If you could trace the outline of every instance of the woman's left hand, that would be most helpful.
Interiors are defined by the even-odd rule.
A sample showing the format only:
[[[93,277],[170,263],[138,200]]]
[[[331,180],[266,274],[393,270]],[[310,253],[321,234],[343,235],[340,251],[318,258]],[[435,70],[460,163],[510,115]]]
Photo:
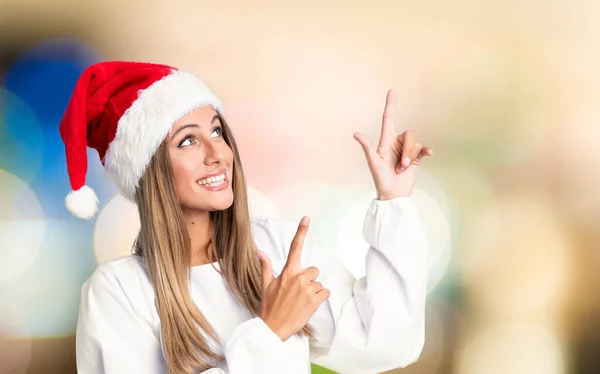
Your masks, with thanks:
[[[377,191],[377,199],[386,200],[404,196],[410,196],[414,187],[418,168],[421,159],[426,156],[431,156],[434,151],[430,148],[422,146],[417,140],[413,131],[409,130],[397,136],[394,129],[394,114],[396,102],[395,91],[389,90],[387,96],[383,116],[381,134],[377,149],[374,149],[369,139],[363,134],[355,132],[354,137],[361,145],[365,154]]]

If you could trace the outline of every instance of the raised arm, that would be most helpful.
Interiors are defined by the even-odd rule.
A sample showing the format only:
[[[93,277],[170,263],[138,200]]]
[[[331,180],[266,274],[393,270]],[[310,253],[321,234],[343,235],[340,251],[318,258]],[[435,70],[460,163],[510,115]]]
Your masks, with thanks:
[[[358,133],[353,136],[362,146],[377,192],[377,199],[373,200],[366,214],[362,233],[370,247],[365,259],[366,276],[356,281],[332,252],[321,249],[313,242],[305,243],[302,266],[318,268],[320,272],[319,281],[330,290],[331,295],[314,314],[309,322],[316,330],[316,338],[311,341],[312,355],[314,362],[339,372],[350,373],[373,373],[406,366],[418,359],[424,344],[424,324],[427,270],[426,265],[427,243],[422,225],[411,196],[421,158],[434,154],[432,150],[418,143],[412,130],[398,135],[394,134],[394,121],[395,91],[389,91],[386,100],[379,143],[376,150],[364,135]],[[263,220],[257,226],[263,228],[262,244],[267,247],[274,247],[283,252],[284,259],[292,234],[293,225],[273,220]]]

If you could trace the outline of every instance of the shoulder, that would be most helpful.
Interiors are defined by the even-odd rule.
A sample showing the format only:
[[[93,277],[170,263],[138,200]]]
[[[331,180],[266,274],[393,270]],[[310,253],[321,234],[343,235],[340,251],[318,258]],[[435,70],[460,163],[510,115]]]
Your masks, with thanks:
[[[118,299],[126,299],[135,305],[142,305],[150,303],[153,295],[153,289],[149,277],[142,259],[135,255],[131,255],[100,264],[82,286],[82,294],[86,294],[99,299],[115,300]]]
[[[134,314],[152,326],[157,318],[154,305],[154,291],[145,266],[142,259],[137,256],[132,255],[100,264],[82,286],[81,291],[81,299],[83,311],[90,307],[106,309],[105,311],[120,309]]]
[[[106,285],[112,283],[126,283],[130,281],[146,277],[147,275],[142,259],[134,255],[123,257],[110,261],[99,264],[86,282],[87,285]]]

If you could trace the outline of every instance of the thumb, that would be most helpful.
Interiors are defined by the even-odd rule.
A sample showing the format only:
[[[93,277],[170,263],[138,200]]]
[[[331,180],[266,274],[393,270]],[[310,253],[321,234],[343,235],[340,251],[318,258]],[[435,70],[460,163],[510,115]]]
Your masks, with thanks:
[[[354,134],[354,139],[360,144],[369,163],[374,162],[374,157],[378,156],[375,152],[372,147],[371,142],[366,135],[358,132]]]
[[[263,287],[263,291],[266,291],[273,279],[274,279],[272,269],[272,265],[270,260],[268,256],[264,252],[257,250],[256,252],[259,258],[261,265],[262,271]]]

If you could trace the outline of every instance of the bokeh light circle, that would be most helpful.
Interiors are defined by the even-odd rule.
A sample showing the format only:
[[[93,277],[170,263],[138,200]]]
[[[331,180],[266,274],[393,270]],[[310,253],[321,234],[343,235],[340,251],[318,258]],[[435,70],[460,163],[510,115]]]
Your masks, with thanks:
[[[571,261],[572,245],[558,217],[552,208],[551,200],[539,191],[530,190],[499,199],[495,205],[484,207],[473,219],[467,230],[469,236],[464,248],[461,265],[463,278],[467,285],[469,298],[476,308],[482,308],[485,313],[491,315],[544,317],[549,311],[558,309],[568,278]]]
[[[268,197],[258,190],[250,186],[247,186],[248,201],[250,213],[250,217],[255,218],[261,217],[268,218],[278,218],[279,216],[277,209],[274,204],[270,201]]]
[[[43,132],[39,121],[32,107],[18,95],[0,86],[0,168],[9,170],[27,182],[32,181],[38,174],[42,165],[44,155],[45,141]]]
[[[70,98],[74,87],[77,80],[85,68],[95,62],[99,61],[99,57],[85,44],[76,39],[50,39],[28,49],[8,70],[4,78],[4,84],[7,89],[18,95],[32,107],[41,122],[58,124]]]
[[[277,205],[282,219],[297,222],[304,216],[309,216],[311,220],[308,235],[325,250],[334,252],[337,247],[337,238],[341,223],[348,207],[370,191],[360,186],[344,185],[333,185],[313,183],[293,185],[281,192]],[[364,209],[363,216],[366,211],[367,204]],[[375,194],[371,193],[371,199]]]
[[[44,215],[35,193],[30,189],[26,183],[7,171],[0,169],[0,209],[0,239],[2,243],[0,251],[0,283],[9,281],[26,271],[39,254],[45,235]]]
[[[98,263],[102,263],[126,256],[131,255],[133,244],[139,232],[140,224],[137,206],[127,200],[119,193],[104,207],[98,216],[94,233],[94,244],[95,252]]]
[[[364,238],[363,233],[364,218],[368,209],[374,198],[373,193],[367,193],[355,199],[353,203],[349,201],[336,231],[336,237],[337,243],[336,250],[338,257],[352,274],[357,278],[363,277],[366,273],[365,264],[365,257],[369,249],[369,245]]]
[[[428,265],[428,290],[431,291],[437,286],[448,270],[451,258],[452,242],[452,236],[449,218],[445,213],[439,203],[424,190],[420,189],[415,189],[412,195],[418,210],[423,227],[427,238],[428,246],[428,253],[427,257]]]
[[[428,291],[433,290],[447,272],[450,262],[453,243],[451,224],[450,205],[442,189],[438,187],[434,180],[428,174],[422,174],[419,187],[414,189],[411,196],[419,213],[419,218],[422,223],[428,243]],[[372,191],[365,189],[362,196],[353,197],[344,202],[340,221],[337,224],[336,249],[339,257],[352,274],[356,277],[362,277],[366,274],[364,259],[369,247],[368,243],[364,239],[362,231],[365,215],[369,206],[375,197]]]
[[[480,332],[467,346],[460,356],[458,374],[543,374],[564,374],[564,358],[556,338],[545,326],[516,322],[507,322],[490,327]]]
[[[90,232],[91,226],[89,221],[80,222],[71,220],[45,219],[45,234],[41,250],[35,262],[18,278],[9,283],[0,284],[0,298],[27,326],[27,335],[17,337],[46,338],[72,335],[75,330],[81,286],[96,265],[91,252]]]
[[[425,343],[419,361],[427,366],[427,373],[436,373],[440,365],[444,355],[445,343],[445,339],[444,326],[442,322],[441,314],[444,310],[444,308],[439,308],[439,304],[430,302],[426,305],[425,316],[426,316],[425,323]]]

